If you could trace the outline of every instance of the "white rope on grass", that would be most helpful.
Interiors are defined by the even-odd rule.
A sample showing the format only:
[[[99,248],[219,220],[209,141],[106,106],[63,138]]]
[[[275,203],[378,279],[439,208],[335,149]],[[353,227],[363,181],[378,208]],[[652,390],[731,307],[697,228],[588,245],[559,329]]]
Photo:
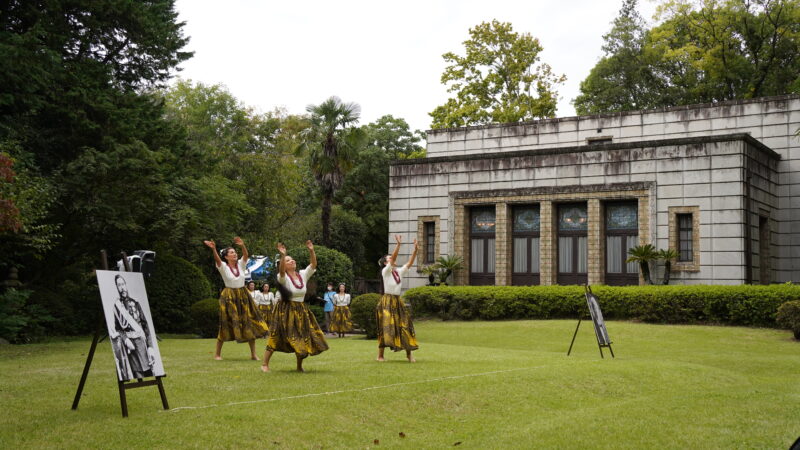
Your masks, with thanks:
[[[190,410],[214,408],[218,407],[233,406],[298,399],[347,393],[363,392],[372,390],[385,389],[395,387],[444,381],[474,377],[484,376],[544,368],[545,366],[530,367],[509,369],[478,373],[450,376],[433,378],[429,379],[397,383],[354,389],[341,390],[306,394],[274,398],[216,404],[200,406],[186,406],[174,408],[166,411],[162,410],[161,412],[177,412],[183,410]]]

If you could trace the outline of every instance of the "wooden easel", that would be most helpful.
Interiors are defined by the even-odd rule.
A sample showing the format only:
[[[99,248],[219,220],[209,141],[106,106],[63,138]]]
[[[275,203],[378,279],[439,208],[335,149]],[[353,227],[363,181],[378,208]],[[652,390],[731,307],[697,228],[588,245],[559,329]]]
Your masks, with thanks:
[[[157,385],[164,410],[168,410],[169,406],[162,380],[163,376],[156,376],[154,380],[150,380],[144,381],[141,377],[134,381],[118,381],[118,385],[122,414],[123,418],[128,417],[128,412],[126,394],[126,390],[142,387]],[[72,406],[72,410],[77,410],[80,399],[93,358],[97,344],[100,340],[101,334],[106,327],[101,307],[101,312],[84,368]],[[101,269],[108,270],[107,254],[105,250],[101,250]],[[123,251],[122,255],[126,271],[131,271],[128,265],[127,256]]]
[[[610,339],[606,344],[601,342],[601,337],[597,333],[597,327],[595,318],[589,310],[591,320],[592,318],[596,338],[601,357],[604,359],[603,348],[606,347],[608,348],[611,354],[612,358],[615,358],[613,350]],[[574,342],[576,338],[581,322],[585,314],[581,313],[570,345],[568,351],[567,356],[569,356],[573,347]],[[589,286],[585,284],[585,294],[587,301],[587,309],[589,309],[589,296],[594,296]]]

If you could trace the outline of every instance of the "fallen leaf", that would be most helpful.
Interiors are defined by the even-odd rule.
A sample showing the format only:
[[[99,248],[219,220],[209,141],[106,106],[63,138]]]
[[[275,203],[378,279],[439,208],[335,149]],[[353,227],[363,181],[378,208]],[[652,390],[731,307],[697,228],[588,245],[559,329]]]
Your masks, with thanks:
[[[456,441],[453,445],[453,446],[457,446],[461,444],[463,442],[459,441],[457,443]]]
[[[404,432],[400,432],[399,435],[400,438],[405,438],[406,436]]]
[[[377,439],[376,439],[373,441],[374,445],[379,445],[380,443],[381,442]]]

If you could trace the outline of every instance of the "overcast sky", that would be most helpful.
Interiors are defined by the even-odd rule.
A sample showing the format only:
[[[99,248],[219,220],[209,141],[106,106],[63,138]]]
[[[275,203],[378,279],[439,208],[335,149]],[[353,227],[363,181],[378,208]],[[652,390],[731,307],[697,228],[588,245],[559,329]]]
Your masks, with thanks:
[[[608,31],[621,5],[621,0],[481,0],[327,1],[279,2],[263,0],[177,0],[179,19],[186,22],[184,33],[191,38],[187,49],[195,52],[194,57],[183,64],[179,76],[208,84],[223,83],[239,100],[263,113],[281,106],[291,113],[303,113],[307,104],[318,104],[333,94],[362,106],[362,125],[388,114],[406,119],[413,129],[428,130],[431,121],[428,113],[449,98],[445,86],[439,82],[445,65],[441,55],[449,50],[463,55],[463,43],[468,37],[468,30],[481,22],[495,19],[512,23],[515,32],[527,32],[539,39],[544,49],[540,56],[555,72],[567,75],[567,81],[560,88],[557,115],[561,117],[575,115],[571,102],[578,94],[579,84],[601,56],[602,35]],[[649,21],[656,5],[646,0],[640,2],[640,12]]]

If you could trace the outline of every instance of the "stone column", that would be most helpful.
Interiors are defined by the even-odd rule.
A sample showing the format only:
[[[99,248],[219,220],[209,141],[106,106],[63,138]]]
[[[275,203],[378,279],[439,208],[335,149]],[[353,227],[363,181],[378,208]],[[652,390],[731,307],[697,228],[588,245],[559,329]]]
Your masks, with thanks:
[[[603,265],[602,261],[603,257],[603,246],[601,242],[602,237],[601,235],[602,219],[600,199],[589,199],[587,207],[588,219],[588,228],[587,232],[588,248],[588,283],[591,285],[601,284],[604,280],[604,274],[602,273]]]
[[[455,228],[454,233],[453,252],[458,255],[462,255],[464,262],[464,269],[457,271],[454,275],[455,285],[468,285],[469,281],[470,263],[470,248],[467,244],[468,236],[468,214],[464,205],[456,203],[454,206],[454,218],[452,223]]]
[[[511,223],[509,216],[510,209],[507,203],[496,203],[495,240],[495,285],[500,286],[506,286],[511,285],[511,272],[512,268],[510,259],[511,255],[511,233],[509,228]]]
[[[540,201],[540,281],[541,285],[551,285],[556,284],[556,244],[555,217],[553,205],[552,201]]]

